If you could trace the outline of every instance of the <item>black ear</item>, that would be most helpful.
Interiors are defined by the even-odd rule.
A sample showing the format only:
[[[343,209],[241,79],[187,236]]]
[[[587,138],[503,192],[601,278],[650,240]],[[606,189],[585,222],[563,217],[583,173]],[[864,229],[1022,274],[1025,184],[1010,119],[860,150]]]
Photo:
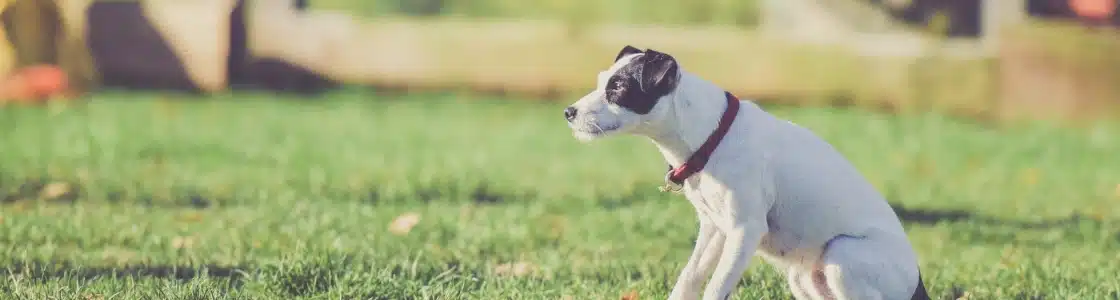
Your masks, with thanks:
[[[643,66],[642,69],[641,84],[642,90],[652,95],[662,96],[668,94],[677,86],[679,79],[679,68],[675,58],[667,54],[650,49],[649,48],[641,58]]]
[[[641,52],[643,51],[635,47],[628,45],[623,48],[620,51],[617,55],[614,61],[616,62],[623,57],[627,55],[639,53],[643,53]]]

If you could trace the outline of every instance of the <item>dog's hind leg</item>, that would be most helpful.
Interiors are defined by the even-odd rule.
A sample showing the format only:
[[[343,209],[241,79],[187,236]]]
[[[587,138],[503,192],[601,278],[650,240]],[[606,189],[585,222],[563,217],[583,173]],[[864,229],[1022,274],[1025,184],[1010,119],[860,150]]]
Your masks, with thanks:
[[[920,279],[915,257],[903,238],[902,242],[881,237],[859,237],[840,235],[827,242],[822,258],[822,270],[828,292],[838,300],[907,300],[912,298],[919,287]]]
[[[817,300],[810,295],[813,295],[813,287],[811,286],[812,274],[809,270],[807,270],[802,266],[793,266],[788,268],[786,275],[788,284],[792,294],[796,300]]]

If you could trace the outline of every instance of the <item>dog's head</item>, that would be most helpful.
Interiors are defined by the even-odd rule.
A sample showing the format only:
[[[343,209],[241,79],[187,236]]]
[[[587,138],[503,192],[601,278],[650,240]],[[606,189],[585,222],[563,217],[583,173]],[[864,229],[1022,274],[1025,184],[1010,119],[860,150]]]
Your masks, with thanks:
[[[617,133],[634,133],[643,127],[658,123],[665,118],[671,106],[671,99],[680,80],[680,69],[675,59],[670,55],[649,49],[644,51],[631,46],[625,46],[617,55],[612,66],[598,74],[596,89],[565,109],[565,117],[575,136],[582,141],[587,141]]]

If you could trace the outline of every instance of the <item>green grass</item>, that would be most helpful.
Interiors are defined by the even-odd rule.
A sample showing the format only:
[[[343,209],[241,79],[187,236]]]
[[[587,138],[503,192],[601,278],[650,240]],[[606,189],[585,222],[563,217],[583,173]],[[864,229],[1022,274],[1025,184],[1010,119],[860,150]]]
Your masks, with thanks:
[[[314,100],[245,93],[202,99],[161,100],[156,94],[103,93],[87,105],[66,108],[0,108],[0,273],[0,299],[565,299],[611,299],[633,290],[643,299],[663,299],[691,248],[695,224],[691,206],[683,198],[655,192],[665,167],[653,145],[637,137],[623,137],[584,145],[574,141],[560,117],[561,104],[428,94],[402,97],[343,90]],[[817,108],[773,108],[774,112],[812,129],[837,146],[889,197],[902,216],[919,254],[926,282],[937,299],[965,293],[972,299],[1117,299],[1120,289],[1120,207],[1120,126],[1111,124],[1068,130],[1037,123],[999,129],[929,114],[898,117],[858,111]],[[786,299],[785,281],[769,267],[755,259],[734,299]],[[422,219],[406,236],[390,234],[387,226],[396,216],[415,211]],[[528,262],[535,272],[522,276],[498,274],[498,264]],[[46,185],[70,187],[67,194],[43,192]]]
[[[310,5],[313,9],[343,11],[355,16],[374,18],[388,16],[425,16],[483,18],[496,18],[561,19],[576,22],[593,22],[674,25],[708,25],[712,24],[754,27],[761,21],[759,0],[703,0],[683,1],[661,0],[613,0],[603,1],[581,0],[542,0],[534,1],[512,0],[312,0]]]

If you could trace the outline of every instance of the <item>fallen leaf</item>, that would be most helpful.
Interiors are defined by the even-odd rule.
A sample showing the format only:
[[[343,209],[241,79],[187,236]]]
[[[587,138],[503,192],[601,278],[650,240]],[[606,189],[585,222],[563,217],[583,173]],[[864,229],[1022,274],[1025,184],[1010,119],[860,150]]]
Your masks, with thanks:
[[[907,156],[905,154],[896,152],[891,155],[890,158],[891,163],[896,166],[905,166],[908,162]]]
[[[636,290],[632,290],[622,296],[620,300],[638,300],[639,298],[638,292]]]
[[[101,257],[104,261],[111,262],[118,264],[125,264],[133,260],[137,255],[137,253],[130,250],[116,247],[109,247],[102,250]]]
[[[180,215],[176,218],[178,221],[190,223],[196,223],[202,220],[203,218],[202,214],[200,213],[194,212],[191,212]]]
[[[1109,217],[1111,213],[1111,209],[1107,204],[1101,203],[1097,205],[1096,204],[1095,209],[1087,210],[1089,211],[1085,212],[1086,216],[1095,221],[1102,222]]]
[[[966,300],[970,298],[970,292],[964,291],[966,292],[962,293],[960,297],[956,298],[956,300]]]
[[[18,199],[13,202],[15,203],[10,206],[12,207],[12,211],[18,212],[22,212],[26,211],[29,207],[29,206],[26,201],[20,201],[24,199]]]
[[[1013,256],[1015,249],[1014,247],[1005,247],[1001,254],[1000,263],[1001,267],[1008,268],[1014,267]]]
[[[1022,171],[1021,176],[1023,183],[1028,186],[1031,187],[1035,186],[1038,182],[1040,178],[1040,174],[1038,170],[1034,168],[1028,168]]]
[[[165,97],[159,97],[154,102],[156,103],[155,110],[161,117],[170,118],[176,117],[177,106],[174,100],[169,99]]]
[[[69,184],[64,182],[54,182],[46,185],[40,192],[40,197],[44,199],[49,200],[57,199],[64,196],[70,192],[71,188]]]
[[[527,275],[532,272],[533,266],[526,262],[517,262],[515,263],[506,263],[496,266],[494,270],[495,274],[502,276],[523,276]]]
[[[366,181],[365,179],[361,177],[356,175],[351,175],[348,181],[348,184],[349,188],[353,191],[361,191],[366,185]]]
[[[926,177],[930,176],[936,173],[937,166],[935,162],[925,157],[919,157],[915,163],[915,170],[916,174],[921,176]]]
[[[466,223],[466,222],[470,221],[475,211],[473,205],[469,204],[464,204],[460,206],[459,219],[462,225]]]
[[[442,254],[446,251],[445,250],[437,244],[429,243],[425,245],[425,247],[430,253],[435,254],[437,255]]]
[[[1118,184],[1115,186],[1114,193],[1116,197],[1120,198],[1120,184]]]
[[[394,234],[399,235],[403,235],[408,234],[415,225],[417,225],[420,220],[420,215],[416,213],[409,212],[401,215],[394,219],[389,225],[389,231]]]
[[[171,243],[172,247],[176,249],[185,249],[192,248],[194,244],[194,237],[188,236],[184,237],[180,236],[175,236],[177,237],[172,238]]]
[[[548,220],[549,226],[550,228],[549,233],[549,237],[557,240],[561,239],[564,235],[566,231],[567,227],[567,219],[562,216],[551,216]]]
[[[983,161],[980,159],[976,157],[971,157],[967,159],[966,164],[966,168],[970,171],[975,171],[979,169],[981,169]]]
[[[46,101],[46,105],[50,116],[56,116],[60,114],[66,110],[70,107],[70,101],[58,101],[60,100],[64,100],[64,97],[58,96],[54,96],[49,99],[51,101]]]
[[[91,181],[91,175],[88,169],[84,168],[78,168],[75,172],[76,176],[79,180],[81,182],[86,182]]]

